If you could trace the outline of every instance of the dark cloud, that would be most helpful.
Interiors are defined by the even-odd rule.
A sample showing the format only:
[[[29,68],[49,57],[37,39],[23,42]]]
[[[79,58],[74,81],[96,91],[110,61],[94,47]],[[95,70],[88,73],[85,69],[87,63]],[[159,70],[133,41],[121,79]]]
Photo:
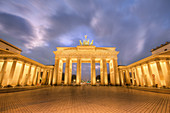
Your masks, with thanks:
[[[33,32],[31,28],[32,28],[32,27],[29,22],[22,18],[21,17],[10,14],[0,12],[0,24],[3,30],[15,35],[22,35],[20,36],[25,35],[32,35],[32,31]]]
[[[44,47],[37,47],[32,50],[29,52],[24,52],[23,50],[23,55],[28,57],[29,58],[30,58],[43,64],[50,65],[54,63],[52,62],[56,61],[54,59],[55,55],[54,55],[52,50],[51,52],[51,46],[46,46]],[[33,56],[31,55],[34,54]]]
[[[3,38],[8,41],[19,47],[24,47],[23,44],[28,43],[28,39],[31,37],[33,37],[33,32],[31,24],[25,19],[15,15],[5,13],[1,12],[0,13],[0,35],[1,33],[0,37]]]
[[[85,25],[89,26],[88,25],[90,20],[86,18],[80,17],[79,15],[66,13],[65,12],[63,13],[60,12],[60,14],[57,13],[56,15],[52,15],[49,19],[50,24],[50,28],[48,29],[47,30],[47,35],[49,38],[53,38],[66,33],[71,31],[71,30],[75,29],[80,26]]]

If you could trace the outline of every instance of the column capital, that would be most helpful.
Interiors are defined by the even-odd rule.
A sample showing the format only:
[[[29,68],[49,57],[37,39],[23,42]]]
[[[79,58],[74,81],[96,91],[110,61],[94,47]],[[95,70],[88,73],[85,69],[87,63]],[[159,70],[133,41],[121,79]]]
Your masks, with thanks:
[[[36,67],[40,70],[42,68],[40,67]]]
[[[170,58],[166,58],[166,60],[170,60]]]
[[[31,66],[32,64],[27,62],[24,64],[29,65]]]
[[[18,60],[18,62],[23,64],[28,62],[25,62],[27,61],[22,60]]]
[[[9,61],[9,59],[4,59],[1,61],[6,62],[4,61]]]
[[[143,64],[144,63],[140,63],[139,66],[142,66]]]
[[[18,60],[18,58],[14,58],[11,60],[16,61]]]
[[[10,58],[4,57],[3,60],[8,60]]]
[[[36,65],[32,64],[31,63],[32,68],[34,65],[36,68]]]
[[[150,62],[147,61],[144,63],[148,64]]]
[[[135,67],[137,70],[138,66],[139,66],[141,65],[136,65]]]
[[[77,60],[78,61],[76,62],[81,61],[81,58],[78,57]]]
[[[133,72],[133,68],[130,68],[130,71]]]
[[[156,62],[159,62],[160,60],[161,59],[157,58],[153,60]]]
[[[167,58],[165,61],[165,62],[169,62],[170,60],[170,59]]]
[[[148,62],[146,62],[147,65],[152,64],[152,61]]]
[[[135,67],[133,67],[132,69],[134,72],[135,68]]]
[[[95,58],[91,58],[91,61],[95,61]]]

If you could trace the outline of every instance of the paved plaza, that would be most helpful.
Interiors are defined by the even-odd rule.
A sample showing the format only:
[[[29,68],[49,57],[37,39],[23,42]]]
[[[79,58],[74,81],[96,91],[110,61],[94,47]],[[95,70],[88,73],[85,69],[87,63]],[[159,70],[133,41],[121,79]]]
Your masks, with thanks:
[[[170,94],[165,94],[149,92],[136,90],[134,89],[129,89],[121,87],[99,86],[57,86],[55,87],[50,87],[39,89],[10,93],[1,93],[0,96],[0,112],[11,112],[9,113],[20,112],[24,113],[28,112],[51,113],[57,112],[58,113],[142,113],[157,113],[169,113],[170,111]]]

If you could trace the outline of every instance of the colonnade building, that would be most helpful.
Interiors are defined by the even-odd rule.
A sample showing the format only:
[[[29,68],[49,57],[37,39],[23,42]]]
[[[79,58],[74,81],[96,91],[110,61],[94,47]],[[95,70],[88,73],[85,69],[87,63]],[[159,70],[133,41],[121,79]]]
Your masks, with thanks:
[[[126,84],[130,85],[139,86],[148,86],[165,87],[170,87],[170,42],[167,42],[156,48],[151,50],[152,54],[152,55],[139,61],[138,61],[127,66],[119,66],[119,72],[120,80],[121,85],[126,85]]]
[[[18,86],[31,85],[39,85],[41,81],[41,84],[51,84],[51,80],[53,72],[53,66],[47,66],[35,61],[24,56],[20,54],[22,51],[21,49],[1,39],[0,40],[0,84],[2,87],[7,86],[15,86],[20,85]]]
[[[21,49],[1,39],[0,40],[0,84],[2,87],[7,86],[41,85],[39,84],[47,85],[72,85],[72,63],[77,63],[76,85],[81,85],[81,68],[82,63],[91,63],[91,85],[96,85],[96,75],[95,64],[100,62],[100,85],[124,85],[145,86],[170,87],[170,43],[168,42],[165,44],[160,46],[155,49],[151,50],[152,55],[148,57],[136,62],[126,66],[118,66],[118,59],[117,55],[119,54],[115,47],[97,47],[93,45],[93,40],[90,44],[89,40],[84,39],[82,43],[80,40],[80,45],[76,47],[57,47],[57,50],[53,52],[55,55],[55,62],[54,66],[48,66],[35,61],[24,56],[20,54],[22,51]],[[63,68],[63,63],[66,63],[65,68],[64,80],[62,80]],[[109,74],[107,71],[108,67],[109,69]],[[106,66],[109,64],[109,67]],[[84,37],[87,38],[87,36]]]

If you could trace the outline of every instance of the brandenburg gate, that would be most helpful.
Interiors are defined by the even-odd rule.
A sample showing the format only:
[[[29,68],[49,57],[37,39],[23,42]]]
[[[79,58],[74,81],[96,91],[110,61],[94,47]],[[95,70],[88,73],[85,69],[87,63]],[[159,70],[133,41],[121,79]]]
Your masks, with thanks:
[[[54,51],[55,57],[55,61],[54,72],[52,81],[53,85],[61,85],[62,81],[62,75],[63,67],[63,63],[66,63],[64,79],[64,85],[71,85],[72,83],[72,63],[77,63],[77,64],[76,85],[80,85],[81,81],[81,64],[84,63],[90,63],[91,65],[91,85],[96,85],[96,76],[95,63],[100,63],[100,77],[101,85],[108,85],[108,78],[107,67],[107,63],[109,63],[110,75],[110,84],[113,85],[119,85],[120,83],[118,69],[117,56],[119,52],[115,50],[117,48],[113,47],[97,47],[93,45],[93,41],[92,39],[91,44],[87,38],[86,40],[87,36],[85,36],[85,40],[83,40],[83,44],[80,39],[80,45],[79,45],[76,47],[56,47],[58,51]]]

